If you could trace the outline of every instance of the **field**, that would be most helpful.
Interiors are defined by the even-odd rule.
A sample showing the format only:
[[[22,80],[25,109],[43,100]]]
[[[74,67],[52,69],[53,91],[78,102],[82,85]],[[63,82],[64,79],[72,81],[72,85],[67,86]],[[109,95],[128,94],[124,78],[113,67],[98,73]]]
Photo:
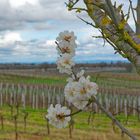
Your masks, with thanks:
[[[69,128],[61,129],[56,129],[52,126],[48,126],[45,116],[47,112],[47,107],[52,103],[57,103],[59,102],[65,105],[67,104],[63,97],[63,92],[64,86],[66,82],[67,77],[65,75],[51,74],[42,75],[37,73],[35,77],[27,73],[23,74],[19,72],[18,74],[12,73],[5,74],[1,73],[0,76],[0,126],[0,140],[15,140],[17,134],[17,139],[22,140],[65,140],[67,139],[80,140],[130,140],[126,135],[122,136],[122,134],[118,128],[112,124],[111,120],[104,114],[100,110],[96,105],[97,104],[92,104],[89,109],[91,111],[86,111],[74,116],[73,130]],[[116,118],[118,118],[123,125],[130,130],[140,139],[140,78],[138,75],[131,73],[122,73],[104,72],[99,73],[90,73],[92,82],[96,80],[100,88],[98,97],[100,101],[109,111],[113,113]],[[51,133],[48,136],[48,127]],[[72,110],[75,110],[74,106]]]
[[[110,139],[118,140],[118,139],[122,140],[123,139],[127,140],[129,138],[125,136],[121,138],[121,133],[117,128],[117,126],[114,131],[113,129],[112,122],[103,114],[95,114],[89,124],[88,123],[89,114],[88,112],[84,112],[74,117],[75,124],[74,125],[74,129],[72,133],[72,139],[77,140],[96,140],[100,139],[105,140]],[[20,109],[20,114],[18,118],[18,135],[19,139],[36,140],[55,140],[70,139],[69,128],[63,129],[57,129],[50,127],[50,135],[48,135],[47,124],[47,122],[44,117],[46,113],[46,110],[38,110],[26,109],[26,110],[29,114],[27,121],[26,131],[25,132],[24,123],[24,115],[22,111],[24,110]],[[15,139],[14,128],[14,124],[15,126],[14,120],[11,116],[10,113],[10,108],[6,107],[3,108],[4,122],[4,127],[0,132],[0,139],[6,139],[13,140]],[[118,115],[117,117],[124,125],[135,133],[140,138],[139,132],[140,124],[138,121],[136,117],[131,116],[128,123],[126,125],[126,119],[123,114],[122,115]]]

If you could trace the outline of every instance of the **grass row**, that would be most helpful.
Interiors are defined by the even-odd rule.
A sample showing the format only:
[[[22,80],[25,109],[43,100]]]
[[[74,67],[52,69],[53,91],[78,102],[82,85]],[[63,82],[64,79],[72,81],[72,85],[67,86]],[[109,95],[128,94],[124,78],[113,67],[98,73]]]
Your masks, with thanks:
[[[18,129],[19,133],[28,135],[28,136],[25,137],[29,137],[29,134],[33,136],[37,134],[43,136],[43,135],[47,135],[47,126],[46,128],[47,122],[45,116],[47,112],[47,109],[40,109],[34,110],[30,108],[26,108],[28,109],[24,110],[21,108],[19,108],[19,115],[17,120],[18,122]],[[112,128],[113,128],[111,120],[104,114],[93,114],[90,120],[90,124],[89,122],[88,124],[89,112],[82,112],[75,116],[74,117],[74,128],[76,131],[80,131],[88,133],[89,132],[95,132],[93,131],[104,133],[109,133]],[[0,131],[0,140],[3,138],[6,138],[9,133],[9,135],[14,135],[14,120],[12,116],[11,117],[10,107],[6,106],[2,108],[1,107],[0,111],[2,115],[4,118],[4,129]],[[130,116],[127,125],[126,122],[126,118],[123,113],[120,115],[116,116],[119,121],[129,129],[137,133],[138,136],[137,130],[138,131],[140,127],[140,123],[137,118],[137,116]],[[29,114],[27,118],[27,126],[26,133],[24,133],[24,113],[25,111]],[[60,133],[64,131],[66,131],[67,135],[65,133],[65,137],[68,137],[69,135],[69,129],[67,128],[65,129],[56,130]],[[56,129],[51,126],[50,128],[52,135]],[[113,132],[120,135],[120,133],[117,127],[116,128],[116,132]],[[16,108],[15,110],[13,112],[16,112]],[[14,113],[13,114],[14,117]]]
[[[55,76],[50,75],[42,77],[36,76],[38,77],[24,76],[15,75],[5,74],[0,74],[0,82],[13,83],[31,84],[40,84],[57,85],[65,85],[67,77],[63,75],[59,75]],[[129,80],[129,79],[131,76],[132,78],[132,74],[131,73],[129,78],[128,74],[128,79],[127,76],[125,76],[125,77],[126,78],[121,78],[119,74],[118,78],[117,76],[115,76],[113,78],[113,74],[109,73],[97,73],[93,75],[92,73],[91,78],[92,81],[96,81],[97,79],[97,83],[100,85],[108,86],[113,87],[123,87],[127,88],[140,89],[140,79],[137,80],[133,79]],[[122,74],[122,77],[124,77],[124,75],[126,74]]]

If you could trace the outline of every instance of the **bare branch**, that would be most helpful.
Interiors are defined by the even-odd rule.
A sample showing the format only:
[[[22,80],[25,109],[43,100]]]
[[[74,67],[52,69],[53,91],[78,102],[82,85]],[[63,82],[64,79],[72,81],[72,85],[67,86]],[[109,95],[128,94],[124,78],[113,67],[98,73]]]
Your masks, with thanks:
[[[137,25],[137,21],[135,16],[134,9],[132,4],[132,0],[129,0],[130,4],[130,6],[132,13],[135,24],[136,25]]]
[[[70,9],[72,10],[76,10],[76,12],[80,11],[79,12],[83,11],[87,12],[87,9],[84,8],[74,7]]]
[[[73,116],[83,111],[82,109],[81,109],[77,111],[67,115],[62,116],[62,117],[66,117]],[[94,100],[92,99],[90,100],[89,100],[86,106],[85,107],[85,108],[89,106]]]
[[[93,97],[92,100],[90,100],[86,106],[87,107],[93,102],[95,102],[102,111],[111,119],[114,124],[115,124],[121,129],[122,133],[127,135],[133,140],[137,140],[137,139],[132,133],[122,126],[122,124],[108,111],[104,108],[96,98],[97,97]],[[75,112],[67,115],[61,116],[59,117],[67,117],[75,115],[83,111],[81,110],[79,110]]]
[[[130,16],[130,12],[131,6],[129,6],[128,11],[128,13],[123,17],[127,16],[126,19],[127,22]]]
[[[65,1],[66,6],[70,9],[68,10],[72,10],[72,8],[80,1],[78,0],[73,1],[75,0],[69,0],[69,2],[67,4]]]
[[[108,42],[114,49],[116,51],[115,54],[118,53],[122,56],[122,57],[127,58],[127,57],[123,51],[119,48],[112,42],[110,41],[108,37],[107,38],[101,30],[99,30],[102,35],[102,38]]]
[[[95,28],[97,28],[97,26],[92,23],[89,22],[78,16],[77,15],[78,18],[87,24],[94,27]]]
[[[137,139],[132,133],[122,126],[120,122],[109,112],[104,108],[96,98],[94,98],[94,101],[98,106],[110,119],[121,129],[122,133],[124,133],[129,136],[132,140],[137,140]]]

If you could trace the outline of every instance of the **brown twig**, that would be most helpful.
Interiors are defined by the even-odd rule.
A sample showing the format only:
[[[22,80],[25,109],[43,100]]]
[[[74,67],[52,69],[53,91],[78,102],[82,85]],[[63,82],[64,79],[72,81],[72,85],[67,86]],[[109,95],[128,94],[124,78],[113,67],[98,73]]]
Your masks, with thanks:
[[[99,28],[97,26],[92,23],[89,22],[78,16],[77,17],[88,25],[89,25],[95,28]]]
[[[132,4],[132,0],[129,0],[130,6],[132,13],[135,24],[136,25],[137,25],[137,21],[135,16],[134,9]]]
[[[18,134],[17,125],[17,121],[18,115],[17,114],[13,116],[14,120],[15,130],[15,140],[18,140]]]
[[[46,115],[45,117],[47,124],[47,134],[50,135],[50,131],[49,120],[50,119],[46,118]]]
[[[4,128],[4,118],[2,114],[0,114],[1,127],[2,131]]]
[[[24,132],[26,132],[27,124],[27,118],[29,114],[28,112],[24,112],[25,116],[24,114]]]

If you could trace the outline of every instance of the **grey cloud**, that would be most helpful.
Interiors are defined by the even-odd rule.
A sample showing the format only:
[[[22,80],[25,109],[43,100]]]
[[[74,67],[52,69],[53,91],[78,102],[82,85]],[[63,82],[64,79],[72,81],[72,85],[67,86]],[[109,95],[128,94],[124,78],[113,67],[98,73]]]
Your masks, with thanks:
[[[3,58],[6,58],[6,59],[4,60],[7,60],[11,58],[15,59],[16,62],[16,57],[20,57],[24,59],[32,57],[34,57],[34,59],[39,59],[39,57],[46,59],[51,58],[50,55],[53,54],[53,59],[56,58],[57,54],[55,47],[51,47],[53,46],[53,40],[39,40],[33,39],[35,40],[24,41],[20,41],[8,42],[0,43],[0,55],[4,57]],[[51,43],[46,43],[49,42]],[[1,38],[2,40],[2,37]],[[7,58],[6,57],[9,57]]]
[[[46,22],[42,22],[38,23],[35,23],[33,26],[34,29],[39,30],[55,30],[57,28],[56,25],[52,25]]]
[[[78,61],[80,61],[81,58],[83,61],[94,60],[118,60],[116,59],[120,60],[123,60],[123,58],[119,55],[114,54],[115,51],[114,50],[110,45],[106,43],[106,46],[103,47],[103,40],[101,39],[96,39],[96,40],[90,37],[89,38],[81,43],[80,44],[76,50],[76,54],[75,59]]]
[[[48,1],[40,0],[38,5],[32,5],[28,3],[25,4],[25,5],[15,8],[11,7],[11,6],[8,0],[0,0],[0,30],[9,30],[13,29],[24,28],[25,25],[26,27],[26,23],[38,23],[38,25],[34,28],[41,30],[39,29],[49,28],[49,26],[44,24],[44,25],[42,24],[46,22],[49,20],[74,20],[76,17],[70,12],[68,12],[66,8],[63,7],[65,6],[64,4],[65,0],[59,1],[58,3],[58,0],[46,0]],[[40,22],[40,26],[39,24]]]
[[[26,24],[38,23],[38,25],[34,26],[33,25],[34,29],[41,30],[50,28],[53,26],[48,26],[48,25],[44,23],[50,21],[48,20],[53,20],[58,21],[56,20],[61,20],[65,21],[65,20],[69,21],[70,24],[72,24],[74,20],[77,20],[78,22],[75,12],[68,12],[68,11],[64,3],[65,2],[68,0],[60,0],[62,1],[56,0],[39,0],[39,3],[36,5],[32,5],[28,3],[27,3],[24,5],[17,8],[14,8],[10,6],[9,0],[0,0],[0,30],[14,30],[26,27]],[[82,12],[81,16],[87,19],[87,14],[83,13]],[[123,9],[127,9],[126,6],[125,6],[127,3],[124,0],[125,5],[124,5],[125,8]],[[80,6],[83,6],[82,2],[80,2]],[[89,18],[88,19],[89,21]],[[79,21],[80,23],[80,20]]]
[[[41,62],[52,61],[56,61],[57,56],[57,52],[55,47],[54,40],[39,40],[33,39],[35,40],[23,41],[16,41],[10,44],[6,44],[5,46],[1,46],[0,44],[0,55],[1,55],[3,59],[1,60],[0,61],[10,62],[11,61],[15,62],[20,61],[35,62],[43,61]],[[96,41],[90,39],[85,42],[79,45],[76,51],[76,55],[75,58],[77,62],[82,60],[86,62],[87,61],[106,60],[122,60],[122,59],[119,55],[115,55],[114,52],[114,51],[111,47],[107,46],[106,47],[102,47],[101,43],[98,43],[102,41],[100,39]],[[20,59],[17,59],[18,58]]]
[[[20,30],[24,31],[29,30],[27,31],[34,29],[39,31],[36,32],[40,34],[39,30],[53,30],[54,35],[58,30],[60,31],[68,29],[70,30],[74,30],[76,34],[76,35],[80,36],[80,40],[77,40],[81,43],[80,44],[77,49],[77,57],[76,55],[77,60],[83,58],[90,60],[100,58],[104,59],[104,58],[108,56],[110,58],[121,58],[116,55],[114,55],[114,50],[110,47],[107,44],[107,47],[102,48],[103,41],[97,39],[95,40],[90,36],[100,34],[95,30],[76,18],[75,12],[68,12],[65,6],[64,2],[68,0],[39,0],[39,4],[37,5],[32,5],[28,3],[18,8],[14,8],[9,4],[9,0],[0,0],[0,34],[2,31],[9,30]],[[42,61],[55,60],[57,56],[57,53],[55,48],[45,42],[48,40],[43,40],[31,39],[33,40],[23,41],[16,41],[12,43],[0,44],[0,55],[3,55],[2,60],[6,62],[7,61],[16,61],[18,57],[22,58],[19,60],[29,61],[27,62],[36,60]],[[87,19],[87,15],[84,13],[80,16]],[[52,54],[56,54],[54,55],[52,57]]]

